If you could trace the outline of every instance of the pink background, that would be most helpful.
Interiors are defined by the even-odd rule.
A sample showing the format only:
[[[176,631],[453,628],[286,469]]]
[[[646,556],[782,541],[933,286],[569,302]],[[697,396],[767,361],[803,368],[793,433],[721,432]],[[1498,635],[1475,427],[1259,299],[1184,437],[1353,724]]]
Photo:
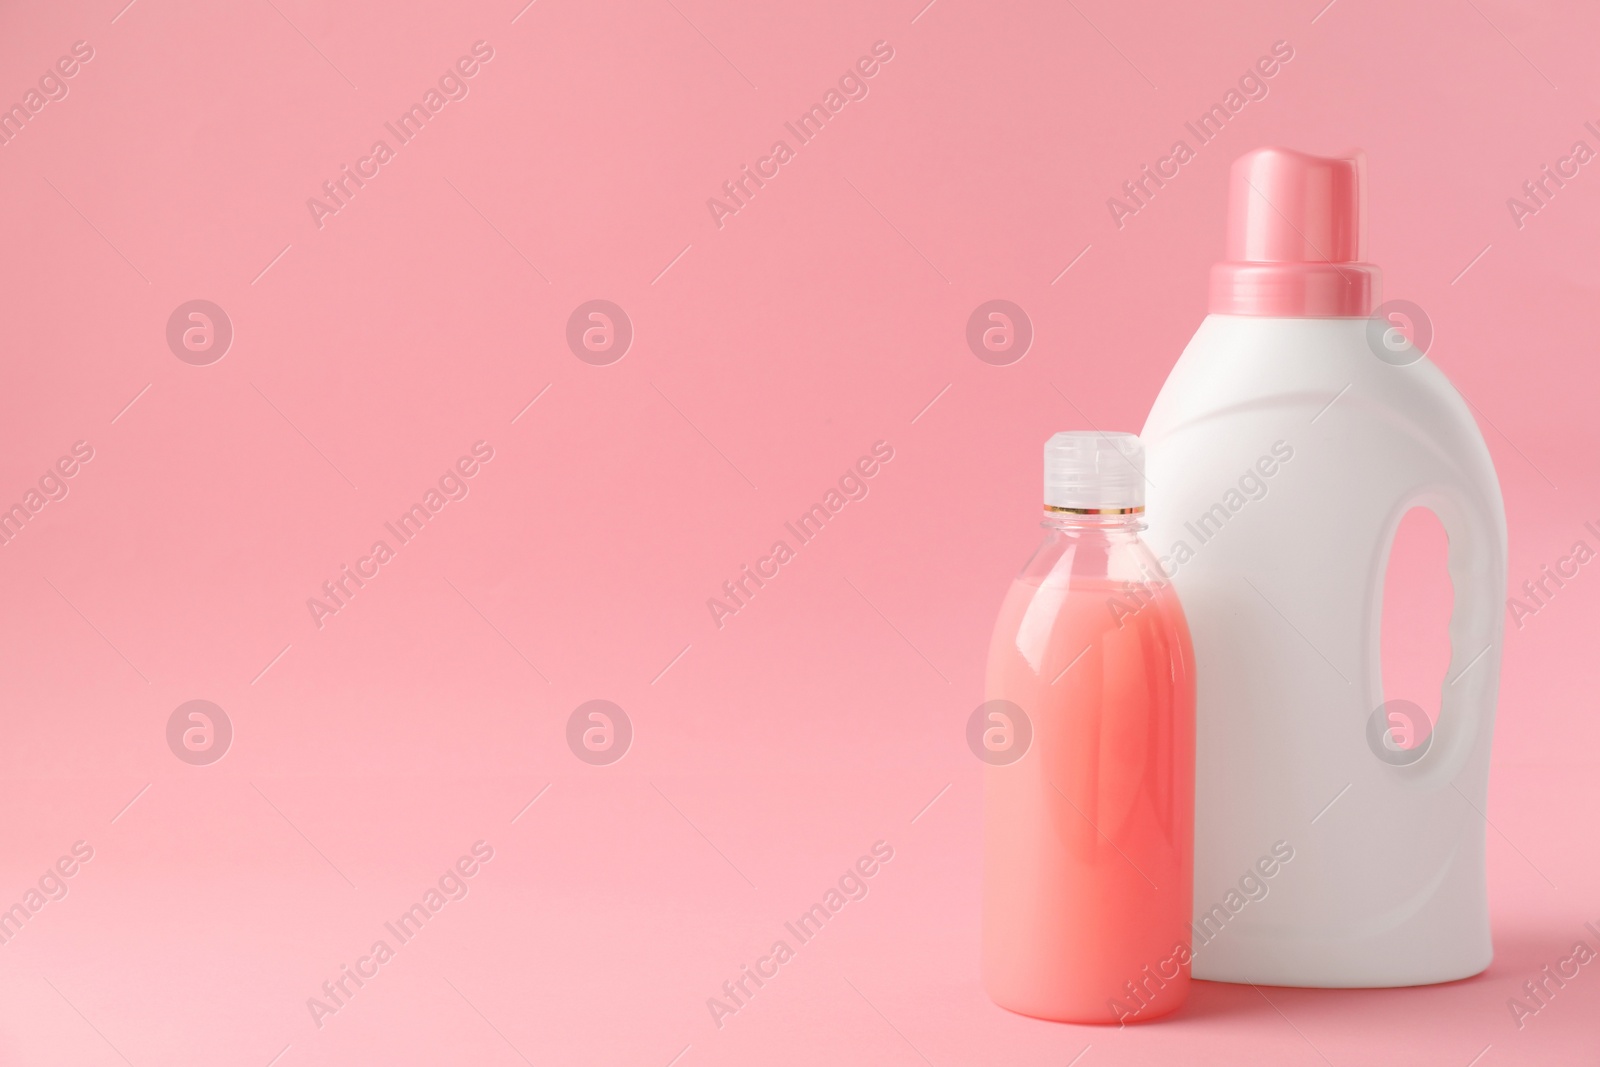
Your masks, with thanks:
[[[1482,977],[1403,991],[1299,992],[1202,983],[1171,1022],[1119,1031],[1027,1021],[990,1005],[977,980],[980,766],[962,740],[1001,591],[1034,544],[1042,440],[1082,424],[1134,430],[1202,314],[1232,158],[1260,144],[1370,153],[1371,251],[1391,295],[1426,307],[1438,335],[1431,354],[1475,405],[1505,488],[1514,587],[1566,553],[1600,511],[1595,412],[1600,163],[1591,163],[1519,230],[1505,202],[1600,122],[1599,15],[1579,2],[1112,4],[981,5],[965,0],[759,5],[703,0],[315,4],[305,0],[97,0],[0,12],[0,102],[18,101],[80,39],[94,55],[0,152],[5,361],[0,389],[0,503],[10,506],[80,439],[95,455],[0,553],[0,670],[7,714],[0,758],[0,907],[82,839],[95,854],[0,952],[0,1062],[24,1064],[676,1064],[1593,1063],[1600,1039],[1600,972],[1589,966],[1519,1030],[1505,1001],[1600,922],[1592,664],[1600,586],[1593,564],[1508,637],[1487,831],[1497,960]],[[895,456],[828,528],[719,631],[705,605],[879,439]],[[895,858],[721,1030],[705,1004],[878,839]],[[495,450],[469,487],[319,630],[305,604],[480,439]],[[495,849],[469,886],[319,1029],[305,1004],[477,840]],[[1105,203],[1282,39],[1295,57],[1147,206],[1117,229]],[[706,205],[880,39],[894,50],[867,88],[719,229]],[[320,229],[306,205],[480,39],[494,57]],[[989,367],[965,346],[967,316],[992,297],[1020,303],[1037,334],[1020,363]],[[618,702],[636,733],[621,763],[588,767],[565,744],[568,714],[593,697]],[[624,307],[636,336],[621,362],[593,367],[566,347],[567,316],[591,298]],[[225,759],[191,767],[166,746],[168,716],[192,698],[220,704],[236,732]],[[221,361],[194,367],[167,348],[167,318],[193,298],[225,308],[235,336]],[[1424,692],[1441,670],[1423,640],[1396,676]],[[1423,574],[1404,607],[1437,614],[1438,580]]]

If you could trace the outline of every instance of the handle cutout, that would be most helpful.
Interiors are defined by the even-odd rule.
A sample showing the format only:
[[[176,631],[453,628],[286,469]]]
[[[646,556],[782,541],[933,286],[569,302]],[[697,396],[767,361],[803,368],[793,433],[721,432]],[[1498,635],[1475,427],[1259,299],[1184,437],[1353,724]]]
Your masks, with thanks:
[[[1380,651],[1383,703],[1374,711],[1368,729],[1368,743],[1380,760],[1400,767],[1424,759],[1439,717],[1441,697],[1451,655],[1449,629],[1454,593],[1448,570],[1448,540],[1443,524],[1431,509],[1420,506],[1409,509],[1400,521],[1391,547],[1383,584]]]

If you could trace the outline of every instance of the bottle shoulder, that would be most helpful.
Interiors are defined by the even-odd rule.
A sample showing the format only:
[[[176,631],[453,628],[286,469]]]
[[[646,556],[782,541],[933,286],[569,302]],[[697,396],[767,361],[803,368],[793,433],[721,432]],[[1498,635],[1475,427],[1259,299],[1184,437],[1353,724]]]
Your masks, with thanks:
[[[1365,318],[1280,318],[1208,314],[1175,363],[1152,411],[1153,419],[1162,408],[1193,412],[1257,403],[1321,397],[1325,401],[1329,390],[1348,390],[1375,399],[1388,399],[1403,410],[1415,413],[1439,406],[1454,411],[1465,406],[1462,398],[1436,364],[1396,335],[1384,321]]]
[[[991,669],[1028,664],[1027,675],[1053,680],[1082,653],[1099,648],[1102,656],[1115,654],[1127,663],[1164,663],[1167,675],[1182,676],[1193,657],[1188,625],[1176,593],[1149,547],[1137,536],[1108,539],[1048,535],[1010,586],[997,619],[991,645]]]
[[[1154,467],[1212,465],[1219,449],[1232,465],[1237,452],[1253,451],[1247,463],[1282,439],[1290,448],[1317,440],[1330,442],[1346,463],[1402,465],[1422,476],[1472,484],[1486,496],[1499,496],[1487,447],[1469,406],[1439,368],[1423,354],[1403,354],[1399,363],[1369,319],[1305,319],[1209,315],[1179,358],[1154,403],[1142,433]]]
[[[1129,529],[1110,534],[1097,531],[1082,533],[1047,528],[1042,540],[1019,572],[1016,581],[1025,585],[1088,588],[1132,582],[1150,583],[1163,579],[1155,556],[1140,534],[1142,525],[1136,530]]]

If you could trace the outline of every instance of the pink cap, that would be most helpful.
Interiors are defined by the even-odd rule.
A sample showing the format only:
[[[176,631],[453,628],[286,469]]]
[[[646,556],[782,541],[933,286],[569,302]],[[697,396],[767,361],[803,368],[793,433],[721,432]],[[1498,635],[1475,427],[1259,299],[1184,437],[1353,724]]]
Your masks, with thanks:
[[[1363,317],[1370,314],[1379,294],[1379,268],[1364,262],[1365,244],[1364,206],[1365,168],[1363,155],[1333,160],[1269,146],[1249,152],[1235,161],[1231,169],[1227,261],[1212,266],[1210,312],[1220,314],[1290,317]]]

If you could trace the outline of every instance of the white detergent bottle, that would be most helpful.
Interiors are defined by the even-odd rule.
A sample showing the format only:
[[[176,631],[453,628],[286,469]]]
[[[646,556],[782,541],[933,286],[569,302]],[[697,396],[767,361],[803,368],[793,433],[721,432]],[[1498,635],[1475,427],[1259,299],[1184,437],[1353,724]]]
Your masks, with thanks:
[[[1486,794],[1503,633],[1507,540],[1502,500],[1491,459],[1467,405],[1439,369],[1374,311],[1379,271],[1364,261],[1362,159],[1323,159],[1268,147],[1237,159],[1231,177],[1228,261],[1213,267],[1209,314],[1176,363],[1141,433],[1147,449],[1148,542],[1175,586],[1191,627],[1198,682],[1193,977],[1213,980],[1313,987],[1403,986],[1461,979],[1486,969],[1492,957],[1485,878]],[[1400,700],[1385,706],[1379,653],[1382,594],[1390,547],[1403,515],[1417,505],[1434,511],[1449,538],[1447,569],[1453,586],[1449,661],[1436,725]]]

